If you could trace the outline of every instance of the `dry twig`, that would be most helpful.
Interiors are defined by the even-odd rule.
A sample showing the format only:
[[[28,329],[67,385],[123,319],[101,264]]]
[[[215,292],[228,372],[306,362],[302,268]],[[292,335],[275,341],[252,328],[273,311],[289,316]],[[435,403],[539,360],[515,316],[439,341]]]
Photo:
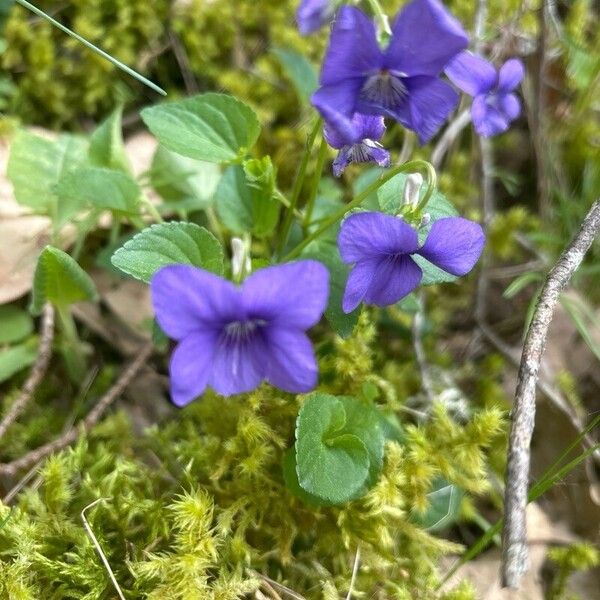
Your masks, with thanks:
[[[503,535],[502,581],[505,587],[517,588],[522,577],[528,568],[528,553],[526,525],[526,513],[530,460],[530,444],[534,427],[536,388],[541,361],[548,331],[556,305],[562,292],[579,266],[600,230],[600,199],[594,203],[575,238],[561,256],[548,275],[539,297],[527,335],[522,355],[512,416],[505,493],[505,521]]]
[[[120,599],[121,600],[126,600],[118,583],[106,556],[88,521],[85,513],[87,511],[106,499],[102,498],[99,498],[84,508],[81,512],[81,518],[88,536],[92,542],[99,556]]]
[[[137,357],[122,374],[113,387],[103,396],[92,410],[78,426],[72,428],[58,438],[30,452],[24,456],[9,463],[0,464],[0,475],[14,476],[19,471],[30,467],[53,453],[65,448],[77,440],[79,436],[90,431],[100,420],[104,414],[130,383],[153,353],[154,348],[151,343],[141,349]]]
[[[40,341],[37,358],[18,398],[11,406],[6,414],[0,423],[0,440],[3,437],[8,429],[24,411],[45,374],[49,364],[52,352],[52,345],[54,337],[54,320],[55,312],[53,307],[49,302],[43,307],[40,337]]]

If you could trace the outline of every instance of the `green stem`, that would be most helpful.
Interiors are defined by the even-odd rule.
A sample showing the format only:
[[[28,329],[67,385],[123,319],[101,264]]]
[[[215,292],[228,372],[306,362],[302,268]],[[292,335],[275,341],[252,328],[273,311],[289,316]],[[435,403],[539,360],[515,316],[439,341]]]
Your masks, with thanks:
[[[280,234],[278,246],[278,254],[282,252],[285,246],[293,220],[294,212],[297,208],[299,198],[303,185],[313,145],[318,134],[322,126],[322,121],[319,117],[316,122],[308,137],[304,152],[291,194],[290,207],[286,214]]]
[[[289,200],[284,196],[282,192],[277,189],[274,192],[275,198],[285,207],[288,209],[291,209],[291,204]],[[302,213],[296,209],[294,211],[294,215],[297,219],[301,220],[304,218]]]
[[[375,192],[388,181],[400,173],[422,169],[426,171],[428,188],[424,196],[419,205],[419,209],[428,203],[432,195],[436,185],[436,177],[435,170],[431,164],[422,160],[414,160],[403,164],[387,171],[381,178],[370,185],[348,204],[343,207],[327,219],[323,221],[323,223],[317,230],[307,237],[284,257],[281,262],[286,262],[298,256],[302,251],[307,246],[333,225],[344,217],[348,212],[362,204],[369,196]]]
[[[116,246],[118,241],[121,229],[121,221],[113,216],[110,233],[109,242],[110,246]]]
[[[148,198],[144,198],[142,203],[146,208],[151,217],[158,223],[163,223],[164,219],[152,202]],[[117,218],[116,215],[113,215],[113,218]]]
[[[328,145],[325,139],[323,137],[319,150],[317,161],[315,177],[313,183],[310,196],[306,207],[303,225],[305,229],[311,224],[312,215],[316,199],[318,194],[318,190],[321,180],[325,161],[327,157],[328,149]]]
[[[82,346],[78,334],[75,322],[71,313],[67,307],[57,307],[57,314],[63,337],[64,342],[62,350],[63,356],[66,362],[67,370],[72,381],[76,383],[82,381],[86,372],[86,362]]]
[[[217,238],[223,246],[225,243],[225,237],[223,233],[222,228],[216,214],[215,210],[213,206],[208,206],[205,210],[205,214],[210,228],[212,232]]]
[[[381,31],[387,35],[392,35],[388,17],[383,10],[378,0],[367,0],[376,18],[380,25]]]
[[[89,49],[107,60],[115,66],[161,95],[166,96],[167,94],[164,90],[134,70],[71,30],[66,27],[56,20],[26,0],[16,0],[17,3],[26,8],[38,16],[46,20],[59,29],[68,35],[72,37]]]

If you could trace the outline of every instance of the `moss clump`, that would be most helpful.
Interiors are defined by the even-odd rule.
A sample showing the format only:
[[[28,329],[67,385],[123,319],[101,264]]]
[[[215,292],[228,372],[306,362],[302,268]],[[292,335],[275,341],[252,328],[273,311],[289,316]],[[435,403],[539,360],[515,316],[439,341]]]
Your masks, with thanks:
[[[465,424],[456,423],[441,406],[435,407],[427,421],[419,425],[406,424],[403,442],[388,441],[383,472],[377,484],[362,498],[342,507],[311,508],[290,494],[283,483],[282,456],[293,443],[296,416],[304,397],[295,398],[263,385],[257,392],[225,400],[210,393],[178,414],[177,419],[149,429],[141,438],[133,435],[125,415],[117,413],[76,446],[51,458],[41,469],[38,482],[21,493],[14,508],[0,508],[0,532],[0,588],[11,598],[38,598],[41,589],[45,598],[113,598],[113,586],[83,527],[80,511],[99,498],[105,498],[86,515],[126,597],[186,600],[196,598],[241,599],[260,584],[257,571],[312,599],[347,592],[356,549],[361,548],[361,566],[354,589],[375,598],[473,598],[467,585],[444,597],[435,591],[439,578],[435,565],[440,555],[461,549],[456,543],[433,536],[414,523],[411,513],[428,507],[427,493],[433,480],[440,475],[474,494],[486,493],[485,453],[503,427],[502,414],[494,409],[479,411]],[[379,359],[373,347],[374,327],[364,315],[354,337],[337,342],[339,359],[322,361],[324,391],[345,392],[364,389],[371,367],[377,371]],[[383,411],[394,406],[384,394],[377,402]]]

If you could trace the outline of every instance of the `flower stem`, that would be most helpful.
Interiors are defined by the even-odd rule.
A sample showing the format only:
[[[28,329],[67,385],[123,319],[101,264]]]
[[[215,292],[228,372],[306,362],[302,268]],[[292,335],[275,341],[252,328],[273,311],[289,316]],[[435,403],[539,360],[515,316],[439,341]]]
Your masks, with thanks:
[[[391,36],[392,34],[391,28],[389,23],[389,19],[383,10],[379,1],[380,0],[367,0],[379,24],[380,29],[383,34],[387,36]]]
[[[313,146],[316,138],[322,126],[322,121],[319,117],[316,122],[308,137],[304,152],[292,191],[290,202],[290,207],[286,214],[280,234],[278,246],[278,254],[282,252],[285,246],[293,220],[294,212],[297,208],[299,198],[306,175],[308,164]]]
[[[82,346],[77,331],[76,325],[72,315],[67,307],[62,306],[57,308],[57,316],[63,339],[62,352],[67,368],[70,377],[73,382],[81,382],[85,376],[86,370],[86,362]]]
[[[310,225],[315,203],[318,193],[319,184],[321,182],[324,164],[327,157],[328,145],[325,139],[323,137],[319,150],[315,175],[309,199],[306,206],[303,225],[305,229]]]
[[[421,169],[426,171],[428,188],[419,206],[419,210],[428,203],[435,188],[436,182],[436,173],[431,164],[422,160],[413,160],[391,169],[384,174],[381,178],[370,185],[350,202],[323,222],[323,223],[317,230],[307,237],[284,257],[281,262],[285,262],[297,257],[311,242],[319,238],[321,234],[344,217],[348,212],[362,204],[369,196],[375,192],[388,181],[400,173],[409,171],[413,171]]]
[[[142,201],[143,206],[145,207],[151,217],[158,223],[163,223],[164,221],[163,217],[157,209],[149,198],[144,197]],[[117,218],[115,214],[114,218]]]

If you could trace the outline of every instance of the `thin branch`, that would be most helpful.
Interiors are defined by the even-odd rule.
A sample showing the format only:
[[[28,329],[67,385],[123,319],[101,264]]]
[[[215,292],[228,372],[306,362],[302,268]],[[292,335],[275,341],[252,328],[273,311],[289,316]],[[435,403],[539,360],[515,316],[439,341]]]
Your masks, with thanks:
[[[78,426],[72,428],[55,440],[44,445],[30,452],[21,458],[5,464],[0,464],[0,475],[13,476],[19,471],[30,467],[53,453],[63,449],[73,443],[83,434],[88,432],[97,424],[108,409],[123,392],[142,368],[153,352],[154,348],[151,343],[141,349],[137,357],[123,373],[111,389],[103,396],[92,410]]]
[[[526,522],[526,511],[530,462],[530,445],[534,427],[536,388],[542,356],[545,348],[546,338],[556,305],[562,292],[581,263],[600,230],[600,199],[593,204],[578,233],[548,275],[539,297],[527,335],[522,355],[512,416],[512,424],[510,433],[505,496],[505,521],[503,535],[502,580],[505,587],[517,588],[522,577],[528,568],[528,554]]]
[[[53,306],[49,303],[43,306],[40,336],[40,341],[37,358],[18,398],[10,407],[7,413],[0,423],[0,440],[5,434],[8,429],[24,411],[45,374],[49,364],[52,352],[52,345],[54,337],[54,318],[55,314]]]
[[[92,508],[101,502],[106,500],[103,498],[99,498],[84,508],[81,512],[81,518],[85,529],[88,536],[91,540],[102,562],[108,573],[110,579],[121,600],[126,600],[113,572],[107,558],[88,521],[85,515],[86,511]]]

